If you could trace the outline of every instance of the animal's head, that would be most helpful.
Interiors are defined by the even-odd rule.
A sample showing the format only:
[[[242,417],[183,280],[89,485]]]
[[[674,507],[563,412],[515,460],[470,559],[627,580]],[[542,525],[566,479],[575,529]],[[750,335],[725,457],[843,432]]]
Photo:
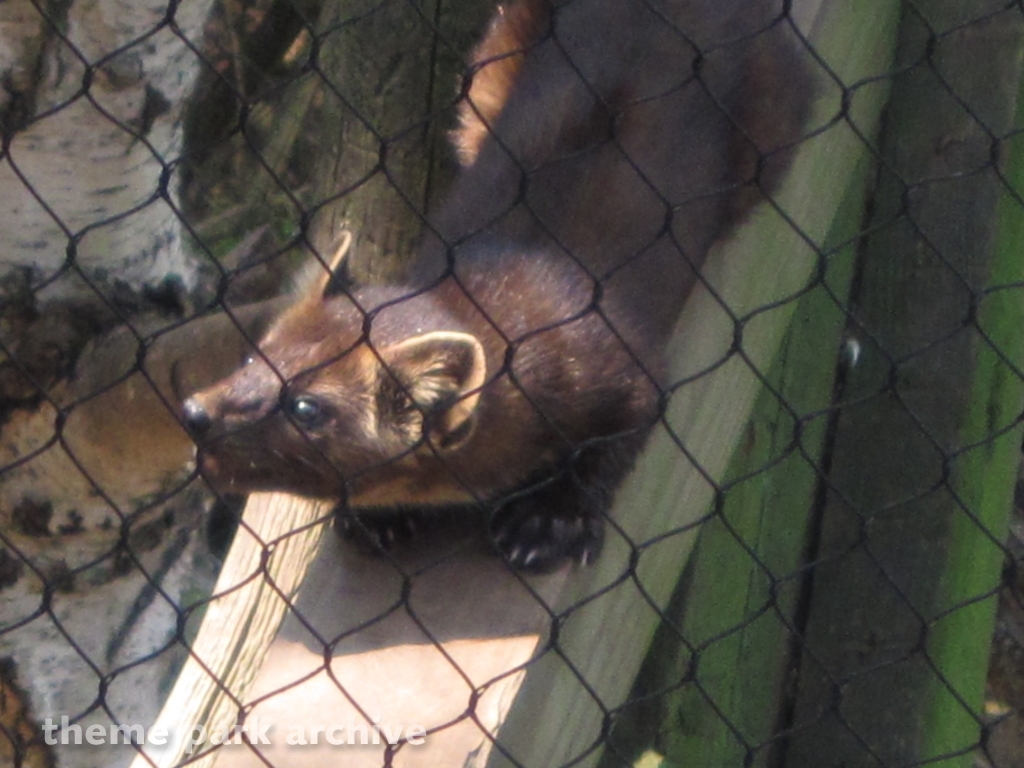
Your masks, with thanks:
[[[197,463],[207,480],[223,491],[283,490],[314,497],[338,497],[347,491],[352,501],[386,499],[389,485],[417,483],[423,464],[460,448],[473,432],[477,407],[487,368],[483,348],[476,336],[424,318],[440,312],[429,295],[403,300],[396,289],[324,298],[327,278],[319,281],[272,325],[255,352],[241,368],[223,380],[189,397],[183,404],[183,421],[197,441]]]

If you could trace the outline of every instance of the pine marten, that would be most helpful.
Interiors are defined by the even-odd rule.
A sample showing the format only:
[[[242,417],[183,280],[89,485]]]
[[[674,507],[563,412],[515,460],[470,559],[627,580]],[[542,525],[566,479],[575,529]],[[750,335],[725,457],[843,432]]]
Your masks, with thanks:
[[[520,0],[498,11],[468,70],[454,142],[464,166],[430,224],[406,286],[364,287],[329,296],[326,277],[275,322],[244,368],[184,402],[183,419],[199,443],[198,465],[214,487],[240,492],[276,488],[313,497],[344,498],[352,511],[460,504],[482,505],[490,513],[490,534],[505,559],[518,568],[546,572],[569,560],[585,563],[599,553],[609,501],[660,414],[665,382],[664,348],[710,245],[741,221],[753,205],[776,188],[807,118],[812,88],[806,58],[779,0]]]

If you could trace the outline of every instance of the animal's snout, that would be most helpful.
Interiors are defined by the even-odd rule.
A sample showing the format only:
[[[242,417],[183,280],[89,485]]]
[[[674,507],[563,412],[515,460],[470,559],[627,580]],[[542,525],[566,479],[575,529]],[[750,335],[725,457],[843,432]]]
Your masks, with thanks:
[[[192,436],[200,437],[209,432],[213,422],[211,415],[202,403],[194,397],[190,397],[183,402],[182,407],[182,421],[185,427]]]

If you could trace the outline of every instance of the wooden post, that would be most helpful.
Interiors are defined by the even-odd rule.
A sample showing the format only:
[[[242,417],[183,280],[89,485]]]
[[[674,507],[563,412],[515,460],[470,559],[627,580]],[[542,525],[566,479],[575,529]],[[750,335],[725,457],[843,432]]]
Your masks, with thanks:
[[[437,177],[453,173],[454,167],[443,130],[439,130],[437,115],[451,115],[464,67],[462,59],[493,6],[482,0],[431,0],[421,3],[385,3],[371,13],[353,0],[337,0],[326,5],[318,36],[326,119],[335,126],[333,163],[326,163],[317,184],[317,200],[327,201],[316,226],[314,242],[328,242],[340,228],[352,231],[356,238],[349,266],[358,280],[383,282],[401,277],[405,261],[416,250],[430,196],[439,185]]]

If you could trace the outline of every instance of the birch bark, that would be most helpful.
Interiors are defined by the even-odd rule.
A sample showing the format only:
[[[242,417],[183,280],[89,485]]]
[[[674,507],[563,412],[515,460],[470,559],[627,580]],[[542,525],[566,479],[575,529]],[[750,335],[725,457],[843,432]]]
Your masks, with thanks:
[[[13,407],[0,396],[0,594],[0,693],[22,697],[17,723],[0,717],[0,763],[8,756],[13,764],[114,768],[131,760],[133,749],[111,744],[111,723],[147,724],[156,716],[165,686],[181,661],[180,646],[173,648],[181,604],[212,581],[212,564],[201,540],[195,489],[169,502],[161,494],[174,479],[159,469],[188,461],[187,442],[150,384],[158,382],[166,398],[168,375],[178,351],[153,352],[144,359],[149,378],[128,372],[140,345],[135,334],[125,333],[92,353],[94,380],[58,384],[30,375],[38,408]],[[20,291],[41,323],[60,316],[54,344],[85,335],[69,305],[131,306],[148,291],[169,285],[181,295],[199,284],[199,262],[183,248],[183,227],[176,213],[175,165],[182,148],[181,110],[202,62],[196,51],[211,0],[39,0],[5,0],[0,13],[0,359],[22,371],[36,372],[24,349],[43,346],[39,331],[15,326],[6,313]],[[67,744],[43,744],[37,725],[64,716],[82,727],[103,726],[103,745]],[[124,377],[114,392],[123,420],[116,424],[92,385],[111,386]],[[141,440],[158,441],[166,436],[167,465],[138,449]],[[139,417],[154,410],[163,415],[154,422]],[[113,479],[129,475],[133,482],[120,486]]]

